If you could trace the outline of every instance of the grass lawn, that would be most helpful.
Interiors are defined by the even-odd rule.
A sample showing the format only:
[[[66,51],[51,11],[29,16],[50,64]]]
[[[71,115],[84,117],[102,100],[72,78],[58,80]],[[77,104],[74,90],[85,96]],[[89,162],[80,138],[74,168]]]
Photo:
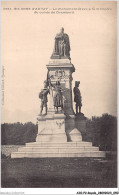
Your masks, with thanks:
[[[117,187],[117,164],[115,159],[88,158],[49,158],[31,159],[27,158],[21,159],[17,159],[5,158],[7,159],[2,159],[2,163],[1,167],[2,173],[1,179],[2,185],[1,187],[6,188],[112,188]]]

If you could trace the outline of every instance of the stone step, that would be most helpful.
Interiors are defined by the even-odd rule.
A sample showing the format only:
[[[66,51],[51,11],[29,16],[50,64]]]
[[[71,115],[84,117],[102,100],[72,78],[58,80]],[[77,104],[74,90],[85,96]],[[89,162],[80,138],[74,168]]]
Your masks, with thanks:
[[[25,152],[27,151],[31,152],[29,151],[33,152],[31,151],[36,152],[34,151],[39,152],[40,152],[40,151],[45,153],[49,153],[53,152],[53,153],[68,152],[73,152],[71,153],[75,152],[73,153],[77,152],[78,153],[80,151],[99,151],[99,148],[97,147],[89,147],[85,146],[81,147],[82,146],[78,147],[69,147],[71,148],[67,147],[22,147],[18,148],[19,153],[21,151]]]
[[[80,141],[82,142],[62,142],[62,143],[60,142],[56,143],[58,142],[34,142],[26,143],[26,146],[31,147],[76,147],[80,146],[78,147],[83,146],[92,146],[92,142],[86,142]]]
[[[54,158],[59,157],[105,157],[105,152],[101,151],[80,151],[76,153],[69,152],[67,153],[63,152],[65,153],[62,152],[58,153],[50,153],[34,152],[14,152],[11,154],[11,158],[49,158],[56,157]]]
[[[61,134],[63,133],[59,134],[44,134],[40,135],[42,134],[37,135],[36,142],[45,142],[43,141],[48,142],[58,142],[59,143],[61,139],[63,143],[64,141],[64,143],[68,141],[67,140],[66,134]],[[82,138],[81,136],[79,142],[80,140],[81,142]]]

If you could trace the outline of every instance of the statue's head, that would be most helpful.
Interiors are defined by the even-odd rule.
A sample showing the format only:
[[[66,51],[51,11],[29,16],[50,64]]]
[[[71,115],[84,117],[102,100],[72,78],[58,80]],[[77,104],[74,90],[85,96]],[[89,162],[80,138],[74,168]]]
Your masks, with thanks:
[[[60,31],[62,33],[64,33],[64,28],[62,27]]]
[[[79,87],[80,81],[75,81],[75,87]]]

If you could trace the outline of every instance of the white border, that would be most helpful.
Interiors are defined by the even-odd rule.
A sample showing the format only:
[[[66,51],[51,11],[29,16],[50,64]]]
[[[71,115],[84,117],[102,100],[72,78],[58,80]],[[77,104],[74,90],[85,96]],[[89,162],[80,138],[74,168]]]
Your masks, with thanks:
[[[6,194],[4,195],[11,194],[27,194],[29,195],[34,194],[32,195],[39,194],[76,194],[78,192],[82,192],[84,195],[89,192],[96,192],[98,194],[99,191],[104,192],[115,192],[119,191],[119,181],[117,178],[118,183],[118,187],[116,188],[1,188],[1,192],[0,194]],[[119,12],[118,14],[117,21],[118,31],[118,35],[117,46],[118,44],[117,50],[117,54],[119,50],[119,27],[118,23],[119,19]],[[116,1],[118,3],[117,6],[118,11],[119,9],[119,0],[85,0],[88,2],[93,1]],[[29,3],[29,0],[1,0],[1,2],[5,1],[28,1]],[[119,55],[117,61],[117,74],[118,74],[119,62]],[[73,1],[71,0],[46,0],[49,1]],[[118,75],[117,85],[117,89],[118,91],[119,81],[119,75]],[[0,33],[1,31],[1,13],[0,15]],[[119,163],[119,150],[117,154],[118,158],[117,160]],[[118,106],[118,102],[119,92],[117,91],[118,92],[117,99],[117,104]],[[1,55],[1,44],[0,45],[0,57]],[[119,170],[117,167],[118,177],[119,175]],[[1,119],[1,109],[0,111],[0,121]],[[0,175],[0,184],[1,182],[1,173]],[[37,1],[45,1],[43,0],[34,0]],[[119,140],[119,134],[117,131],[118,138]],[[118,107],[118,114],[119,112],[119,105]],[[1,137],[1,130],[0,132],[0,139]],[[0,4],[0,11],[1,9],[1,3]],[[0,146],[1,144],[1,138],[0,140]],[[119,147],[119,141],[118,143],[118,149]],[[1,64],[1,59],[0,61],[0,66]],[[1,74],[1,69],[0,71],[0,76]],[[119,116],[117,115],[118,116],[117,119],[119,119]],[[81,1],[86,1],[84,0],[80,0]],[[0,43],[1,43],[1,39],[0,38]],[[0,157],[0,162],[1,162],[1,158]],[[0,169],[1,167],[1,163],[0,164]],[[79,1],[79,0],[75,0],[75,1]],[[1,86],[0,84],[0,88],[1,90]],[[0,98],[0,102],[1,104],[1,100]],[[1,98],[1,93],[0,96]],[[112,194],[107,194],[110,195]]]

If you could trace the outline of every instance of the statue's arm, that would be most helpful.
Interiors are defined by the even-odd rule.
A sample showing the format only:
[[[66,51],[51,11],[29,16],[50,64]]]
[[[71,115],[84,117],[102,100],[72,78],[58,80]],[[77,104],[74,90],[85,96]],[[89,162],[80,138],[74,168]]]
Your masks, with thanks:
[[[48,89],[44,91],[43,94],[46,95],[49,93],[49,89]]]
[[[74,91],[74,95],[77,95],[77,88],[75,86],[73,90]]]
[[[65,40],[67,45],[68,45],[70,51],[70,42],[69,37],[66,33],[65,36]]]

